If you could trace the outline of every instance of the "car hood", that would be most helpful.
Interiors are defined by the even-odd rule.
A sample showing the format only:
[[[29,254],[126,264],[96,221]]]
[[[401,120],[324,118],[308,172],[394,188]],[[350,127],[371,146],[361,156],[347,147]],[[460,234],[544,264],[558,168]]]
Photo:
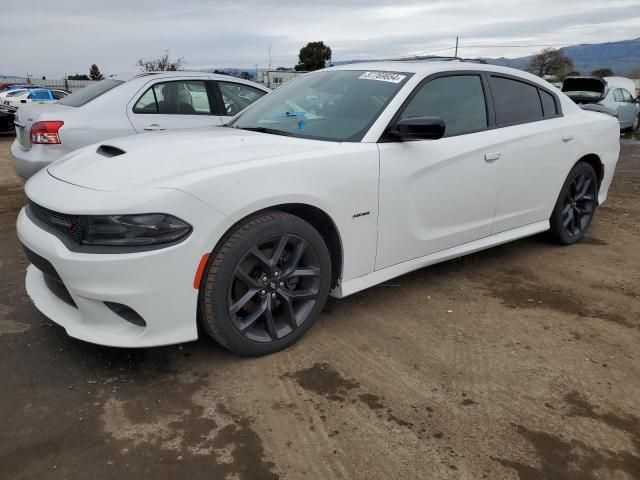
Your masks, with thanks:
[[[180,184],[180,177],[199,172],[203,173],[211,169],[254,161],[264,161],[276,157],[281,158],[315,150],[335,147],[338,143],[260,133],[221,127],[210,127],[205,129],[189,130],[177,130],[155,133],[148,133],[112,140],[82,148],[64,157],[47,168],[49,174],[57,179],[82,187],[103,191],[120,191],[147,186],[170,187]]]

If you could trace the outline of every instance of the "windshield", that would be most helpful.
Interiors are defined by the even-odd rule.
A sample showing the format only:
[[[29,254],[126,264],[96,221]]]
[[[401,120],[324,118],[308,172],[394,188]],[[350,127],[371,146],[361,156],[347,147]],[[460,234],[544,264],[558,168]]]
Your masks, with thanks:
[[[57,102],[59,104],[65,105],[73,107],[78,107],[86,104],[94,99],[124,82],[120,80],[106,79],[87,86],[68,95]]]
[[[307,138],[336,141],[360,141],[366,132],[389,102],[412,74],[406,73],[367,71],[353,71],[329,70],[303,76],[280,87],[250,107],[229,125],[236,128]]]

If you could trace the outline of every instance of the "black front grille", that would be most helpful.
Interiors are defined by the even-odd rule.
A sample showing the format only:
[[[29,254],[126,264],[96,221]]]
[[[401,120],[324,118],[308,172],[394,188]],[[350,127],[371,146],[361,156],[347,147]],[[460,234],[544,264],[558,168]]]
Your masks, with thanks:
[[[28,210],[32,217],[44,226],[49,230],[59,233],[78,244],[80,244],[82,239],[84,227],[84,222],[81,216],[75,215],[71,215],[55,212],[29,201]]]

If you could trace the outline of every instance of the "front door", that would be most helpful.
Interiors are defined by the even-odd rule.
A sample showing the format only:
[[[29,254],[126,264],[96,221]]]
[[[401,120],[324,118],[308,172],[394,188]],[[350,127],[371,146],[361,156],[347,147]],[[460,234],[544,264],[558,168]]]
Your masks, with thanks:
[[[133,126],[137,133],[162,130],[185,128],[192,128],[223,124],[220,115],[216,114],[216,105],[215,96],[207,82],[200,80],[184,79],[186,80],[158,82],[152,85],[138,98],[134,99],[129,106],[127,114]]]
[[[397,118],[421,116],[439,117],[446,122],[445,136],[441,139],[398,142],[386,141],[379,142],[380,160],[379,230],[376,269],[380,269],[473,241],[490,235],[495,210],[500,189],[499,161],[501,155],[493,147],[498,137],[498,131],[489,129],[491,123],[486,93],[487,87],[482,75],[474,73],[455,73],[428,79],[418,86]]]

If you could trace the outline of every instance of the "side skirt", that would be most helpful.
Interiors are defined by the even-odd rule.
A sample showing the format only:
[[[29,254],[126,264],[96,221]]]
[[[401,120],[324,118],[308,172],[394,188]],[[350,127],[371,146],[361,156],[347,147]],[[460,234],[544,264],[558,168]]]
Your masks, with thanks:
[[[421,268],[486,249],[548,230],[550,225],[548,220],[539,222],[516,228],[461,245],[385,268],[357,278],[341,283],[331,292],[331,297],[342,298],[380,283]]]

